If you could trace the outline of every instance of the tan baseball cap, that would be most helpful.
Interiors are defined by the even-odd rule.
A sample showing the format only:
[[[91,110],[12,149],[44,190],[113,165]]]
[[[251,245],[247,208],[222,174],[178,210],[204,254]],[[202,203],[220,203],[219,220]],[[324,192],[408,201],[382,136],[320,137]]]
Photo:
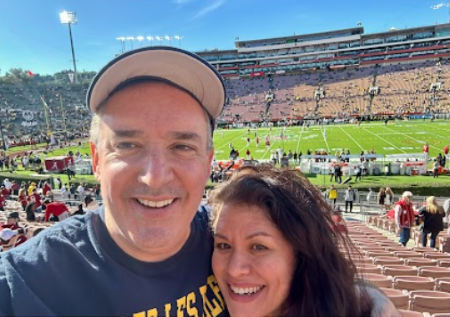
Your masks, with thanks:
[[[87,92],[87,106],[92,112],[96,112],[98,106],[109,97],[116,87],[130,80],[141,78],[154,78],[169,82],[183,89],[196,99],[206,110],[212,119],[216,119],[222,111],[226,98],[226,93],[224,84],[221,77],[215,68],[206,61],[197,55],[188,51],[173,47],[161,46],[151,46],[128,51],[116,57],[100,70],[94,78]]]

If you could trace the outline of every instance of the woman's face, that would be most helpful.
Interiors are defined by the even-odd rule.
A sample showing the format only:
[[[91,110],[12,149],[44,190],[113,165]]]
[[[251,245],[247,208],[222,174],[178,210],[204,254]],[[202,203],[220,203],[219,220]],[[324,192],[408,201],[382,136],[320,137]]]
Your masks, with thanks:
[[[277,316],[288,295],[295,264],[294,252],[291,246],[285,239],[280,231],[268,218],[265,211],[260,207],[244,205],[234,205],[224,204],[218,218],[215,236],[215,247],[213,257],[213,269],[220,288],[224,296],[231,317],[246,316]]]

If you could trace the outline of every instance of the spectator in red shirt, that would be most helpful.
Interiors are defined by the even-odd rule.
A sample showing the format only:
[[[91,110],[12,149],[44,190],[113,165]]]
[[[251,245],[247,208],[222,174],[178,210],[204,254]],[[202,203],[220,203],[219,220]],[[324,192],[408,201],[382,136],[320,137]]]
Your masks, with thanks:
[[[9,250],[16,247],[21,244],[28,240],[27,239],[24,235],[27,231],[23,229],[14,230],[7,228],[4,229],[0,230],[0,238],[1,252]]]
[[[0,188],[0,195],[1,193],[6,200],[10,194],[10,190],[9,190],[3,185],[1,185]]]
[[[45,211],[45,221],[49,221],[50,215],[52,215],[58,219],[55,221],[61,221],[71,216],[68,209],[66,205],[62,202],[50,202],[52,201],[48,199],[44,201]]]
[[[1,225],[0,230],[7,229],[15,230],[24,229],[20,227],[19,226],[19,220],[20,220],[18,212],[11,212],[8,214],[7,221],[5,224]],[[27,241],[27,238],[23,235],[18,235],[14,245],[17,246]]]
[[[50,185],[47,181],[45,181],[42,191],[43,195],[46,196],[47,196],[47,192],[51,191],[52,189]]]
[[[32,193],[28,198],[28,202],[35,202],[36,204],[36,212],[42,212],[42,204],[40,195],[38,193],[36,188],[33,188]]]
[[[0,211],[4,211],[5,210],[4,207],[4,203],[6,200],[2,194],[0,192]]]
[[[14,180],[13,179],[11,189],[13,194],[16,195],[18,195],[18,192],[20,188],[20,185]]]

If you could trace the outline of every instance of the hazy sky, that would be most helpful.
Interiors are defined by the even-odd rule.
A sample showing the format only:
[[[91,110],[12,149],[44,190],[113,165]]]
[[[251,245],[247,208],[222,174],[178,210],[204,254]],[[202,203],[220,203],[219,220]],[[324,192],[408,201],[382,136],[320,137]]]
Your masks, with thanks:
[[[59,22],[59,13],[64,10],[77,12],[78,24],[72,26],[72,30],[78,70],[89,70],[96,71],[120,51],[120,42],[115,38],[123,36],[169,36],[180,35],[184,37],[181,41],[181,47],[193,51],[216,48],[223,49],[233,49],[236,36],[243,40],[311,33],[353,27],[361,20],[366,33],[385,31],[392,27],[401,28],[428,25],[449,22],[449,8],[444,6],[434,11],[431,7],[439,4],[443,0],[309,0],[157,0],[0,0],[0,76],[11,68],[21,68],[42,74],[52,73],[65,69],[72,69],[72,61],[68,28]],[[172,40],[172,45],[179,46],[178,40]],[[150,45],[150,41],[144,40],[143,45]],[[131,43],[127,42],[127,49],[131,49]],[[139,43],[135,40],[134,47],[139,47]],[[162,44],[171,45],[166,39]]]

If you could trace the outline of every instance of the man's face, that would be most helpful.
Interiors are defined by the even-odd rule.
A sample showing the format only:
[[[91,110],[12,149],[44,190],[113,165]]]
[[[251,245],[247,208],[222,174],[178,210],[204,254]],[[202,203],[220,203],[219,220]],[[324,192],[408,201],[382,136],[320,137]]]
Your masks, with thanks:
[[[10,225],[17,225],[19,220],[18,218],[9,217],[8,219],[7,217],[7,224]]]
[[[208,178],[213,149],[207,149],[208,131],[206,118],[199,104],[185,92],[165,84],[153,83],[141,83],[118,92],[111,97],[101,113],[100,133],[97,146],[92,146],[95,176],[101,185],[105,208],[105,219],[107,228],[115,242],[126,252],[132,256],[143,261],[160,261],[178,252],[184,244],[190,233],[190,224],[201,200],[206,182]]]

